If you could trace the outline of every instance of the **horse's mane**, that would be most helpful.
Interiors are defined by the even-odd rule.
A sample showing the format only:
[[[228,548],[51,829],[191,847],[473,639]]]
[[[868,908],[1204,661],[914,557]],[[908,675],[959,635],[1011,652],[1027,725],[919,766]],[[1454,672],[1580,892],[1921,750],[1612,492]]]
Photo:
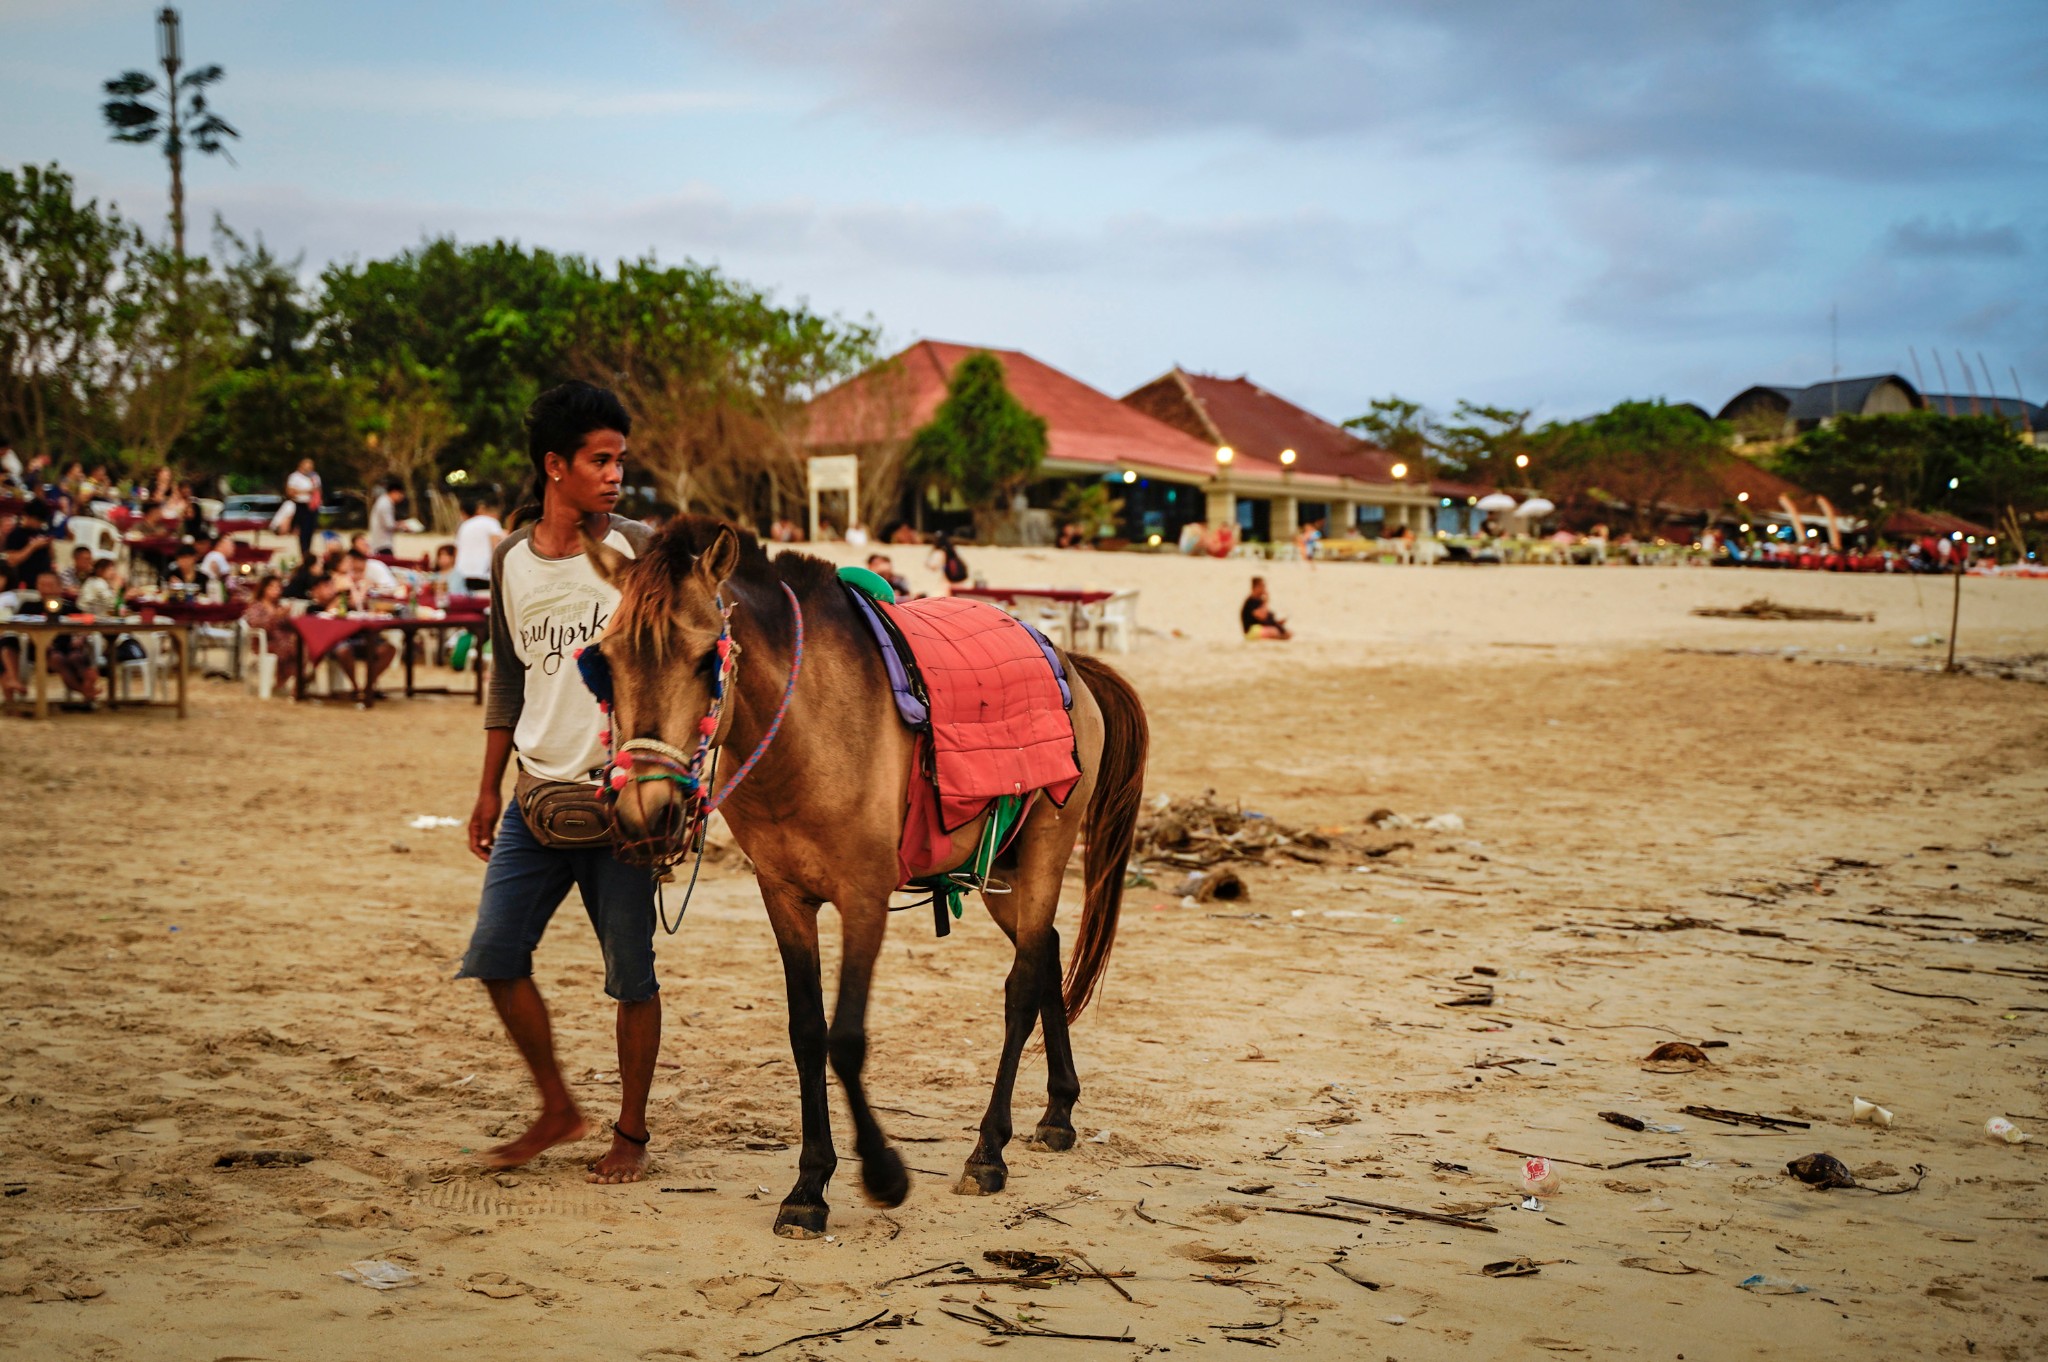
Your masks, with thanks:
[[[820,588],[836,583],[836,566],[809,554],[786,551],[771,558],[754,533],[715,516],[681,515],[655,537],[630,569],[613,627],[636,647],[646,647],[659,656],[665,649],[681,599],[680,591],[702,554],[712,546],[721,530],[733,530],[739,543],[739,559],[731,579],[743,588],[759,588],[764,597],[784,582],[807,604]],[[791,643],[791,622],[786,610],[770,609],[762,612],[757,622],[772,644],[779,647]]]

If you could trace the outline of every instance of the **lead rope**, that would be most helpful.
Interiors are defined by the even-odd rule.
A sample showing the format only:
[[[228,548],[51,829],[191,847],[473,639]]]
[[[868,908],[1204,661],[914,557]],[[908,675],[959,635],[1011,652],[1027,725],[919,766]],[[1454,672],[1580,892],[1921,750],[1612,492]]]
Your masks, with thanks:
[[[708,815],[697,828],[695,855],[689,882],[684,891],[678,913],[673,924],[668,921],[665,906],[664,884],[673,876],[666,872],[655,878],[658,914],[665,933],[672,936],[678,932],[682,924],[699,877],[708,839]],[[711,755],[710,778],[714,780],[719,752],[715,748]]]
[[[724,785],[701,808],[696,829],[696,850],[690,880],[684,891],[674,925],[669,924],[665,907],[664,880],[656,879],[657,911],[666,933],[672,935],[679,931],[698,881],[706,847],[709,818],[758,763],[772,744],[787,713],[802,666],[805,636],[804,620],[799,600],[786,582],[783,588],[791,604],[794,618],[794,639],[792,661],[788,678],[774,718],[751,755]],[[716,766],[723,747],[713,746],[709,755],[710,766],[701,788],[715,788]]]

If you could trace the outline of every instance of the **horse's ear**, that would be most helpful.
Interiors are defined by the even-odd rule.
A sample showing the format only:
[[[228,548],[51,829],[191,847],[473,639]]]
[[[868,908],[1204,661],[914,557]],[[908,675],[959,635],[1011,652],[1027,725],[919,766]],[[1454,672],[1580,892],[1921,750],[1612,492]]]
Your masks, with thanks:
[[[709,586],[715,590],[725,582],[737,568],[739,560],[739,542],[736,534],[730,526],[721,526],[714,540],[699,556],[695,565],[695,572],[705,578]]]
[[[581,536],[584,549],[599,577],[612,586],[618,586],[622,575],[634,560],[583,530]]]

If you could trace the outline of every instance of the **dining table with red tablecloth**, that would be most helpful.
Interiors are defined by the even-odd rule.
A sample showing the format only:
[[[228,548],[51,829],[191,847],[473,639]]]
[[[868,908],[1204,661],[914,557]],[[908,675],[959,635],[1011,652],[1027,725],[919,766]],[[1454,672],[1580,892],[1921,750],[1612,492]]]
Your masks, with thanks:
[[[307,678],[312,666],[345,641],[360,636],[394,632],[401,633],[405,696],[458,693],[448,686],[426,687],[416,685],[413,639],[419,632],[462,629],[482,638],[488,630],[488,617],[483,613],[451,611],[433,616],[405,616],[368,613],[337,615],[307,613],[293,618],[290,623],[298,638],[299,650],[294,686],[297,699],[308,699]],[[482,704],[486,671],[480,660],[476,667],[475,703]],[[377,698],[374,692],[364,697],[366,704]]]

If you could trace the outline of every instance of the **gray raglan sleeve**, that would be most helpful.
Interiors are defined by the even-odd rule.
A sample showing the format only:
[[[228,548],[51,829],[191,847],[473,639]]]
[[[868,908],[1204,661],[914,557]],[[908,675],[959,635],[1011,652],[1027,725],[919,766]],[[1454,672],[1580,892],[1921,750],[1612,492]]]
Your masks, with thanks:
[[[516,727],[523,709],[526,669],[516,650],[506,610],[506,594],[503,581],[505,560],[516,539],[509,537],[499,543],[493,554],[489,619],[491,658],[486,694],[484,725],[486,729]]]

